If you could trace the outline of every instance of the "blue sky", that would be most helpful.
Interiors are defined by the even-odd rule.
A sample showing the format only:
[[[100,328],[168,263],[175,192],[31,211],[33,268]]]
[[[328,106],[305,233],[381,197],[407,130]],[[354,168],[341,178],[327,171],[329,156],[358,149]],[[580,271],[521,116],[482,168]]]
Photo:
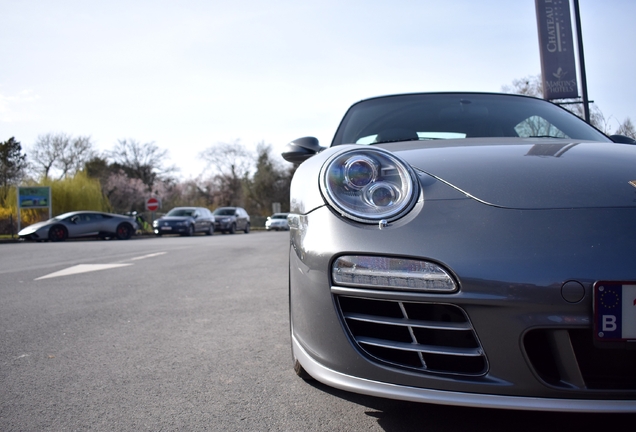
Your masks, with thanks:
[[[90,135],[100,150],[108,150],[121,138],[154,143],[167,150],[185,178],[198,176],[204,168],[197,154],[214,143],[239,140],[250,149],[263,140],[279,152],[289,140],[312,134],[327,146],[346,108],[358,100],[377,95],[405,92],[457,90],[497,91],[515,79],[541,72],[534,0],[378,1],[207,0],[156,1],[0,0],[0,58],[0,141],[14,136],[28,150],[40,134],[62,132],[73,135]],[[609,118],[636,120],[636,87],[633,83],[636,4],[628,0],[580,0],[589,95]]]

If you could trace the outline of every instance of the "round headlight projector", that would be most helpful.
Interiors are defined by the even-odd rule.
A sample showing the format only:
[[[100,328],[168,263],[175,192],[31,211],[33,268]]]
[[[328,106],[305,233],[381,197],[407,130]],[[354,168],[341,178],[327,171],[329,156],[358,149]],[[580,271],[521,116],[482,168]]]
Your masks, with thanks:
[[[375,148],[366,148],[346,151],[335,155],[324,164],[321,173],[321,189],[326,200],[331,206],[343,216],[359,222],[374,223],[395,220],[407,213],[412,207],[419,193],[418,184],[414,173],[409,165],[388,151]]]
[[[361,189],[368,185],[376,180],[378,172],[378,168],[376,163],[372,158],[357,155],[350,158],[344,163],[344,180],[346,185],[354,189]]]

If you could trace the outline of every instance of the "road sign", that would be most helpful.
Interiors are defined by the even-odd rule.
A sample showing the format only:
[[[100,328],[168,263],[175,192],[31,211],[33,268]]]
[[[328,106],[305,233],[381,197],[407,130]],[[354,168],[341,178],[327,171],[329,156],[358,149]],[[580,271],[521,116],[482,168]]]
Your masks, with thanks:
[[[19,201],[18,203],[20,208],[46,208],[50,206],[50,186],[44,187],[18,187],[19,197]]]
[[[146,210],[151,211],[153,212],[158,210],[160,206],[160,202],[158,198],[152,197],[147,199],[146,204]]]

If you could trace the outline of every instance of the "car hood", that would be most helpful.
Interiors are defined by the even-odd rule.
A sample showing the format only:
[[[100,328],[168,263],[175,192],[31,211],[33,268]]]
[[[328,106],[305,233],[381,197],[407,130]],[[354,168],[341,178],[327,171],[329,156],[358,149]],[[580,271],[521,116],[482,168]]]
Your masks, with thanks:
[[[52,223],[51,219],[46,221],[43,221],[35,223],[24,228],[17,234],[19,235],[23,235],[30,234],[44,227],[49,227]]]
[[[435,177],[471,196],[490,205],[518,209],[544,209],[622,207],[636,207],[636,146],[625,144],[586,142],[575,142],[551,139],[519,139],[490,138],[476,139],[392,143],[380,145],[396,153],[415,168]]]

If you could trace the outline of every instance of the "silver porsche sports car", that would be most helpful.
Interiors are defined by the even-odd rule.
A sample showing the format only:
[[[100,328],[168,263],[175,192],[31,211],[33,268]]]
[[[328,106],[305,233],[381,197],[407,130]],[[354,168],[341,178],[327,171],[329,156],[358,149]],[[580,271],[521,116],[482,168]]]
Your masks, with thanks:
[[[517,95],[473,93],[432,93],[388,96],[364,100],[353,105],[345,115],[329,148],[322,148],[315,138],[305,137],[289,143],[283,155],[288,162],[300,163],[291,185],[289,292],[292,350],[296,373],[344,390],[389,398],[440,404],[513,409],[598,412],[636,412],[636,148],[627,137],[605,135],[562,108],[543,100]]]

